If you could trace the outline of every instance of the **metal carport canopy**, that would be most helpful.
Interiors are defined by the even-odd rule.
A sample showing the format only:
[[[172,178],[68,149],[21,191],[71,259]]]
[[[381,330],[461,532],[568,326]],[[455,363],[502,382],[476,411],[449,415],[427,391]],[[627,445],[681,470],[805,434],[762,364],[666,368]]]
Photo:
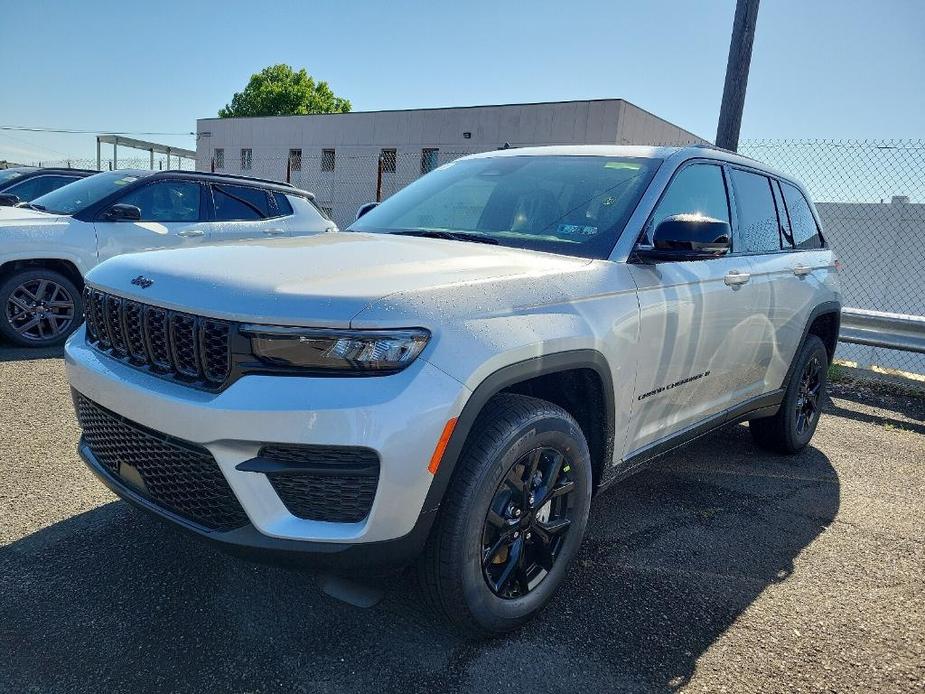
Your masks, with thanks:
[[[101,160],[100,145],[104,143],[113,145],[113,169],[118,168],[117,161],[117,148],[119,144],[128,147],[148,151],[150,155],[150,168],[154,169],[154,153],[161,153],[166,155],[168,168],[170,163],[170,156],[175,155],[179,158],[196,159],[196,151],[127,137],[113,134],[102,134],[97,136],[97,169],[101,171]]]

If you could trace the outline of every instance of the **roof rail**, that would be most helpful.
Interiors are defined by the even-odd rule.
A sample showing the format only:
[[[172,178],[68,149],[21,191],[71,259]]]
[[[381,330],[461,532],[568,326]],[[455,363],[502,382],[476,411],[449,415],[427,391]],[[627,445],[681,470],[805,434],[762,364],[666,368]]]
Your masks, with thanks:
[[[269,179],[237,174],[214,172],[207,172],[177,169],[154,172],[159,174],[175,173],[193,175],[212,178],[226,179],[255,182],[291,188],[297,188],[291,183]]]

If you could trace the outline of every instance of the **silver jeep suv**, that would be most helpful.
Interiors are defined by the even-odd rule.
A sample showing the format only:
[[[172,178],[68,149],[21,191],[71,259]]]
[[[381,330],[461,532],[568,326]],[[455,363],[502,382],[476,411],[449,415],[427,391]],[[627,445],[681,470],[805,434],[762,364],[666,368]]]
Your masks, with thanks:
[[[308,561],[343,567],[416,562],[425,594],[439,613],[469,633],[492,634],[516,628],[543,607],[561,583],[583,539],[591,496],[685,442],[726,424],[747,420],[758,445],[789,454],[806,447],[817,425],[826,375],[838,337],[840,302],[836,264],[807,193],[797,182],[750,159],[716,149],[595,146],[516,149],[469,156],[438,168],[360,217],[345,233],[118,256],[96,267],[86,278],[87,325],[69,340],[65,353],[82,434],[80,454],[102,481],[124,498],[228,548],[301,555]]]

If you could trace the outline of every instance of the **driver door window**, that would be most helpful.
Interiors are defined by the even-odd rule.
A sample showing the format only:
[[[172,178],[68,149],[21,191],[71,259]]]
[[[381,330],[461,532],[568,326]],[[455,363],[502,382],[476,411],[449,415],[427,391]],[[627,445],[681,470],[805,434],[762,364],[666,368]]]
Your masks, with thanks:
[[[680,214],[697,214],[730,223],[730,214],[725,184],[722,171],[719,166],[707,164],[695,164],[686,167],[677,174],[657,206],[646,229],[646,242],[651,243],[652,233],[659,223],[668,217]]]
[[[117,202],[139,207],[142,222],[195,222],[201,220],[201,189],[199,183],[183,180],[159,181],[142,187],[128,194]]]
[[[109,221],[101,217],[95,223],[99,246],[98,251],[100,261],[122,253],[199,245],[210,240],[211,234],[202,205],[202,189],[199,183],[187,180],[162,180],[147,184],[127,193],[115,202],[139,208],[141,218],[137,221]]]

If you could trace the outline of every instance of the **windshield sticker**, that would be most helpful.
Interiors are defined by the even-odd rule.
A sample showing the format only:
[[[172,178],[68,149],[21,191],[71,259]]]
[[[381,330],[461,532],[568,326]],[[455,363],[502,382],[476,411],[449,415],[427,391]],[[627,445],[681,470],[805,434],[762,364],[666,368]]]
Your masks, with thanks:
[[[637,171],[641,168],[641,164],[629,162],[613,161],[605,163],[604,167],[611,169],[617,169]]]
[[[569,224],[559,224],[557,228],[557,233],[559,234],[573,236],[594,236],[598,234],[598,227],[594,226]]]

